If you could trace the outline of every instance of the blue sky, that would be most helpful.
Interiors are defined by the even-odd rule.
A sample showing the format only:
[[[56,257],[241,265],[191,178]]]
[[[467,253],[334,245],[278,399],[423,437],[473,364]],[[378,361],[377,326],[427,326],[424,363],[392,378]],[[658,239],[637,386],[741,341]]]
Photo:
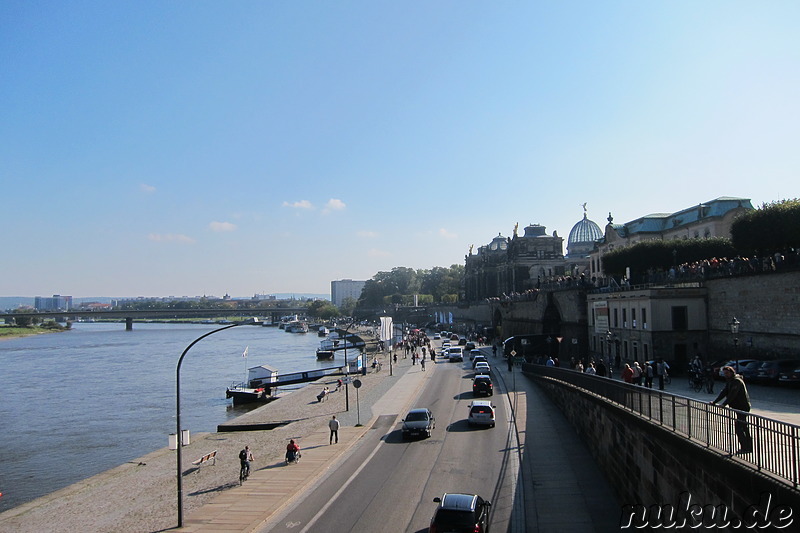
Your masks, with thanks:
[[[656,212],[672,212],[722,196],[750,197],[755,205],[798,196],[800,117],[800,3],[792,1],[353,2],[151,2],[7,1],[0,3],[0,213],[5,221],[0,258],[0,295],[145,296],[329,292],[331,279],[366,279],[399,265],[416,269],[462,264],[469,250],[535,222],[565,238],[587,202],[588,216],[603,227],[610,211],[618,223]]]

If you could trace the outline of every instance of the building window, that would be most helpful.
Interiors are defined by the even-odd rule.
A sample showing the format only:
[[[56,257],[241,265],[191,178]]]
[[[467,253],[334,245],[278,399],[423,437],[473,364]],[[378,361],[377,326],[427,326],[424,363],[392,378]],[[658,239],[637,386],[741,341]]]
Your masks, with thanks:
[[[635,329],[636,329],[637,325],[636,320],[636,309],[634,308],[631,309],[631,314],[632,328]]]
[[[623,327],[626,328],[627,328],[627,309],[623,308],[622,311],[622,317]]]
[[[672,329],[675,331],[684,331],[688,330],[688,308],[685,306],[675,306],[671,308],[672,314]]]
[[[647,319],[646,308],[642,308],[641,311],[641,315],[642,319],[643,329],[647,329]]]
[[[619,327],[618,320],[618,309],[613,309],[613,324],[615,328],[618,327]]]

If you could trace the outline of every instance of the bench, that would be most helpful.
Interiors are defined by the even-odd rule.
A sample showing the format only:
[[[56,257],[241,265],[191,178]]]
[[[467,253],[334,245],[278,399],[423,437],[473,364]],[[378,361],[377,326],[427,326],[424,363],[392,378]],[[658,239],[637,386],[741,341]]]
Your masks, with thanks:
[[[193,465],[200,466],[211,461],[213,465],[215,465],[217,450],[215,450],[203,456],[197,460],[192,462]]]

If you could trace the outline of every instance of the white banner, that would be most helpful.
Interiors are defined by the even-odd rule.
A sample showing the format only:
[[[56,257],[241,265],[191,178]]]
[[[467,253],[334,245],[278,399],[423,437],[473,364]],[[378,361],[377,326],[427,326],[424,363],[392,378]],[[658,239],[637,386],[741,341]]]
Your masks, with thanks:
[[[384,343],[390,344],[392,340],[393,336],[393,321],[392,317],[380,317],[381,323],[380,340],[386,342]]]

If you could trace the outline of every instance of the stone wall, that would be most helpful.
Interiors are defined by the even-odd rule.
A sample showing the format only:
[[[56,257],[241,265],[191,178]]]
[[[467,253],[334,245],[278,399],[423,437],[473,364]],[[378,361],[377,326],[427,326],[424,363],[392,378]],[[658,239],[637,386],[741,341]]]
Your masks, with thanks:
[[[678,513],[690,496],[690,504],[725,506],[739,517],[746,515],[749,506],[764,507],[766,495],[771,495],[770,509],[787,505],[793,510],[794,524],[785,530],[790,530],[800,524],[800,493],[784,483],[757,472],[733,459],[707,449],[627,411],[574,387],[526,371],[527,376],[536,381],[571,422],[611,484],[615,487],[622,503],[633,507],[621,509],[621,520],[633,513],[638,517],[647,509],[649,524],[653,526],[653,506],[673,505]]]
[[[731,352],[738,349],[739,357],[768,358],[800,358],[800,271],[775,273],[708,280],[709,344],[711,348]],[[741,322],[738,347],[734,347],[729,323],[734,316]]]

